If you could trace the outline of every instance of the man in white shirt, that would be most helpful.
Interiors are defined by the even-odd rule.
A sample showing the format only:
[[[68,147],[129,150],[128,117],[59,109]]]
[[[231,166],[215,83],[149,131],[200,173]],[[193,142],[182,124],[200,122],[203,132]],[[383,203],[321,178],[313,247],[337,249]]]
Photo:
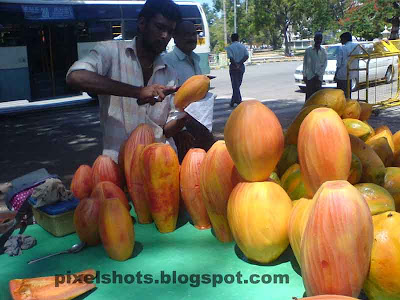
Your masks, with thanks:
[[[180,86],[189,78],[195,75],[202,74],[200,66],[200,57],[192,51],[197,47],[197,32],[193,22],[187,21],[178,22],[173,36],[175,45],[173,50],[163,56],[164,60],[177,72],[178,80],[178,86]],[[182,161],[187,152],[191,148],[201,148],[207,151],[212,146],[215,141],[213,135],[205,126],[195,119],[189,116],[185,124],[185,130],[180,131],[174,138],[175,143],[178,149],[179,160]],[[189,134],[193,139],[190,144],[190,137],[182,139],[181,136],[185,135]],[[208,112],[212,120],[212,109],[212,107]]]
[[[100,108],[100,120],[103,136],[103,154],[107,155],[117,162],[121,144],[127,139],[132,131],[142,122],[152,126],[157,142],[168,142],[175,148],[172,136],[181,130],[185,124],[186,118],[170,120],[174,107],[169,95],[176,91],[176,72],[171,68],[167,66],[160,55],[165,49],[171,38],[177,22],[181,20],[179,8],[172,0],[148,0],[143,7],[138,17],[138,35],[131,41],[117,40],[98,43],[88,56],[74,63],[67,74],[67,83],[76,89],[98,95]]]
[[[306,49],[305,54],[303,61],[303,76],[306,83],[306,102],[312,94],[321,89],[323,78],[324,73],[327,66],[327,54],[325,49],[321,47],[323,36],[321,32],[316,32],[314,38],[314,46]]]
[[[346,32],[340,35],[340,40],[343,46],[339,50],[337,61],[335,77],[335,81],[337,82],[337,88],[344,90],[345,96],[350,98],[351,91],[348,91],[347,84],[347,66],[349,58],[353,51],[357,46],[357,44],[352,42],[352,36],[350,32]],[[351,71],[349,75],[349,80],[356,79],[358,75],[358,71]],[[351,64],[350,68],[353,69],[357,68],[358,64],[358,60],[353,60]]]
[[[231,107],[233,107],[234,103],[239,104],[241,103],[242,99],[240,91],[240,88],[245,70],[244,62],[249,58],[248,52],[245,46],[239,42],[239,37],[237,33],[231,34],[231,40],[232,42],[230,46],[226,47],[227,55],[228,59],[230,60],[230,64],[229,69],[233,93],[230,104]]]

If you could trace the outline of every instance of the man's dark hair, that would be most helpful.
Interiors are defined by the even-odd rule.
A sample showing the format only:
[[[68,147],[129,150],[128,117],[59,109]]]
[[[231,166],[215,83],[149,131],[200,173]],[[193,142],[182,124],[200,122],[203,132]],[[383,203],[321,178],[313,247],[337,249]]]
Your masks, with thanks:
[[[342,39],[346,41],[347,42],[352,41],[352,34],[350,32],[346,32],[340,35],[340,39]]]
[[[237,33],[233,33],[231,36],[231,41],[234,42],[239,40],[239,35]]]
[[[181,21],[182,17],[178,5],[171,0],[147,0],[139,14],[137,18],[144,17],[146,21],[158,14],[164,15],[163,16],[168,19],[177,22]]]

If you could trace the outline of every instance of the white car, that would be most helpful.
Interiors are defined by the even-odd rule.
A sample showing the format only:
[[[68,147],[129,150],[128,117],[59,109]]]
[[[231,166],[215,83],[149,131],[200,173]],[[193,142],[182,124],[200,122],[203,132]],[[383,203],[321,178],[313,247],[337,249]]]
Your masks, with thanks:
[[[385,57],[370,59],[369,66],[369,81],[383,80],[387,83],[392,82],[395,70],[397,70],[398,62],[398,56],[389,56]],[[322,46],[327,50],[327,55],[328,61],[323,80],[322,87],[329,88],[336,88],[337,84],[334,81],[334,77],[336,70],[336,65],[337,55],[341,44],[333,44],[331,45],[326,45]],[[297,67],[294,74],[295,84],[303,91],[305,91],[306,85],[303,79],[303,63]],[[358,89],[362,84],[366,82],[366,71],[360,70],[355,79],[352,79],[351,86],[353,92]],[[359,42],[368,53],[372,53],[374,50],[374,42]],[[369,59],[359,59],[359,69],[366,69],[366,65]]]

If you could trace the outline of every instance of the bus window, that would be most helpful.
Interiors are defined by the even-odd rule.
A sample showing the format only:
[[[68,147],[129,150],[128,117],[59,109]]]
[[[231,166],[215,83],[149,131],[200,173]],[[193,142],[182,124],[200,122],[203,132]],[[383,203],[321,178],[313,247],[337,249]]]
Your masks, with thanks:
[[[194,5],[181,5],[179,6],[182,16],[186,19],[200,19],[201,21],[201,15],[199,9]]]
[[[74,5],[74,13],[77,20],[113,20],[113,19],[117,20],[121,20],[121,11],[119,5],[95,5]]]
[[[25,39],[23,38],[23,34],[24,30],[21,24],[0,24],[0,47],[19,46],[26,45]]]
[[[131,4],[127,5],[121,5],[122,13],[122,18],[126,20],[137,20],[138,18],[138,16],[143,6],[142,4]]]
[[[137,34],[137,21],[133,20],[125,20],[123,24],[123,39],[128,40],[130,40],[134,38]]]
[[[109,40],[113,39],[113,22],[109,22],[105,21],[104,22],[98,21],[91,21],[87,22],[80,22],[76,24],[77,32],[77,42],[95,42]],[[120,24],[120,22],[117,23]]]

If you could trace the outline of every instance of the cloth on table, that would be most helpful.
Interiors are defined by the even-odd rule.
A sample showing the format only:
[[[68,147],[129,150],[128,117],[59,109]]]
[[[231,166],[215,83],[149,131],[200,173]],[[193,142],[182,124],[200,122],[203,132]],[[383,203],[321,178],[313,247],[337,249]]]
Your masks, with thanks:
[[[11,256],[18,256],[22,254],[22,250],[30,249],[31,248],[36,245],[37,242],[35,238],[31,236],[27,236],[19,234],[18,235],[12,236],[6,241],[5,246],[4,244],[5,249],[4,253],[10,254],[8,255]]]
[[[20,192],[13,197],[11,201],[13,210],[18,211],[22,205],[32,194],[34,190],[34,186],[30,188]]]
[[[73,196],[72,192],[66,189],[60,179],[54,178],[48,178],[45,182],[38,186],[34,188],[33,192],[31,196],[33,201],[31,202],[32,206],[36,208],[40,207],[60,201],[65,201],[70,200]]]

